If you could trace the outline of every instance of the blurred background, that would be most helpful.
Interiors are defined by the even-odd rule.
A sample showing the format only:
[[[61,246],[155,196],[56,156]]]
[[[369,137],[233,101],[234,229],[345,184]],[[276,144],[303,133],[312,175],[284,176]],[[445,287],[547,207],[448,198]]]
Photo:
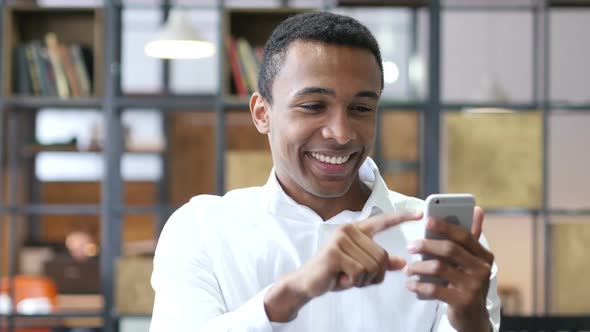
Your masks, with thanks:
[[[158,235],[170,214],[195,194],[220,194],[239,187],[265,184],[272,166],[267,140],[254,129],[247,106],[265,39],[280,21],[298,12],[322,9],[355,17],[373,31],[381,47],[386,82],[380,106],[376,147],[372,154],[391,190],[422,198],[433,192],[472,192],[487,214],[484,230],[499,266],[499,288],[506,316],[590,316],[590,287],[579,287],[589,269],[590,217],[590,67],[586,62],[590,57],[590,1],[526,0],[169,0],[59,0],[13,1],[2,1],[0,21],[0,150],[2,173],[0,180],[0,331],[147,331],[154,296],[149,283],[152,257]],[[157,43],[173,40],[178,35],[195,43],[180,45]]]

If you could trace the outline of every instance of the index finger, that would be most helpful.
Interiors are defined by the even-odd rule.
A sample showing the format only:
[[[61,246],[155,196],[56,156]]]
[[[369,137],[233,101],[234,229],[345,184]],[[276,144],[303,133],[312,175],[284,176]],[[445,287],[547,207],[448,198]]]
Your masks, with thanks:
[[[401,211],[402,212],[388,213],[382,214],[375,216],[369,218],[365,220],[358,223],[357,225],[361,231],[368,236],[372,237],[376,234],[387,229],[400,224],[407,221],[411,221],[418,220],[422,219],[423,213],[419,212]]]

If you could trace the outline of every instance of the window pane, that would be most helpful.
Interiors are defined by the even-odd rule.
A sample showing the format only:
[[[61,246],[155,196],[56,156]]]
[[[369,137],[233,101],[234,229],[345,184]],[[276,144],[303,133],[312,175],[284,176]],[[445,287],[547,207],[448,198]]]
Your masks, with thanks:
[[[549,205],[553,208],[590,208],[590,177],[589,173],[590,167],[590,154],[587,153],[590,140],[590,113],[586,114],[575,112],[555,112],[549,116],[549,189]]]
[[[165,146],[165,140],[163,132],[163,117],[162,113],[155,110],[134,110],[132,111],[123,111],[121,119],[123,126],[125,135],[125,146],[128,151],[143,152],[161,152]]]
[[[41,7],[47,6],[48,7],[98,7],[103,6],[104,0],[78,0],[74,2],[70,0],[36,0],[36,4]]]
[[[425,60],[424,56],[420,57],[418,53],[412,55],[412,44],[416,43],[416,52],[418,52],[419,44],[422,40],[421,25],[417,30],[417,35],[413,41],[412,30],[412,18],[411,11],[406,9],[383,7],[385,8],[338,8],[333,12],[353,17],[365,25],[373,33],[379,44],[383,61],[385,85],[382,95],[384,99],[415,99],[420,95],[419,88],[423,79],[423,63],[419,59]]]
[[[144,46],[155,34],[161,23],[161,14],[159,10],[150,8],[132,9],[128,8],[124,8],[122,12],[122,17],[121,84],[123,94],[136,93],[156,93],[162,91],[162,68],[160,60],[147,56],[144,52]]]
[[[83,150],[89,147],[90,143],[93,138],[93,134],[96,134],[99,127],[102,127],[102,116],[99,111],[83,110],[70,110],[66,111],[54,109],[43,109],[38,112],[36,119],[35,136],[35,141],[43,145],[68,143],[75,139],[74,145]]]
[[[323,3],[323,0],[290,0],[289,5],[294,7],[313,8],[321,8]]]
[[[123,155],[121,162],[121,175],[123,180],[132,181],[157,181],[162,175],[162,169],[163,167],[160,155],[152,154],[141,154],[130,153]]]
[[[574,37],[590,30],[590,10],[573,9],[569,10],[559,9],[561,10],[553,10],[550,15],[551,23],[551,41],[550,45],[551,49],[550,57],[551,65],[550,71],[551,79],[551,99],[560,101],[581,102],[590,102],[590,92],[587,87],[590,86],[590,68],[587,64],[587,59],[590,58],[590,40],[587,38],[578,38]]]
[[[528,12],[482,12],[444,11],[442,19],[442,97],[444,101],[501,102],[531,102],[532,96],[532,14]]]
[[[36,156],[35,169],[36,177],[41,181],[100,181],[102,174],[102,158],[100,154],[96,153],[82,153],[60,152],[41,152]]]
[[[485,207],[515,207],[538,208],[541,202],[542,160],[542,118],[539,112],[496,114],[478,114],[462,112],[446,113],[443,118],[441,155],[442,187],[445,192],[469,192],[475,195],[477,203]]]
[[[142,181],[155,182],[161,179],[163,175],[163,165],[162,154],[166,145],[163,130],[163,114],[155,110],[134,110],[132,111],[124,111],[121,116],[121,121],[123,126],[125,151],[130,152],[123,155],[121,170],[122,179],[126,181]]]
[[[226,0],[226,6],[231,7],[276,7],[280,5],[280,1],[278,0]]]
[[[171,60],[171,91],[175,93],[212,93],[216,92],[218,85],[218,56],[215,55],[207,58],[184,60]],[[193,26],[203,38],[205,40],[216,44],[218,37],[218,21],[219,15],[217,10],[211,9],[187,10]]]
[[[550,309],[552,313],[561,314],[586,314],[590,313],[590,287],[581,287],[581,281],[590,274],[590,266],[588,262],[590,258],[590,217],[554,217],[552,221],[554,224],[552,227],[552,252],[551,261],[552,265],[551,272],[552,281],[551,288],[552,301]]]
[[[495,261],[498,266],[498,290],[502,301],[503,313],[513,315],[524,315],[533,313],[534,305],[534,299],[533,294],[534,290],[533,279],[534,270],[533,266],[534,236],[533,224],[536,220],[529,216],[501,216],[488,214],[485,219],[484,226],[484,233],[495,256]]]
[[[114,0],[117,2],[121,3],[127,7],[131,7],[136,6],[140,7],[151,6],[155,7],[164,5],[168,3],[184,7],[197,6],[212,6],[216,5],[218,0],[170,0],[172,1],[164,0]]]

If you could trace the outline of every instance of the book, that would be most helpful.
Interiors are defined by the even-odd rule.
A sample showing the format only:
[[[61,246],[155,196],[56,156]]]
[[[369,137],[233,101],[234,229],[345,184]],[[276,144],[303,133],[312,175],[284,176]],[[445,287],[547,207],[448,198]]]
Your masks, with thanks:
[[[68,85],[70,89],[71,95],[73,97],[81,97],[81,90],[77,75],[74,66],[71,55],[68,48],[64,45],[59,45],[59,53],[65,74],[66,74]]]
[[[77,76],[80,87],[81,96],[85,97],[90,96],[92,92],[91,81],[90,82],[91,73],[88,68],[91,67],[91,64],[86,64],[84,59],[88,57],[88,55],[85,57],[83,49],[80,45],[76,44],[70,45],[70,51],[72,58],[73,65]]]
[[[250,44],[246,39],[242,38],[238,38],[236,42],[237,44],[237,49],[240,59],[240,63],[245,70],[245,75],[248,88],[249,92],[253,92],[257,90],[258,70],[258,64],[254,55],[253,54],[253,50]]]
[[[33,45],[28,44],[24,46],[25,48],[25,53],[26,59],[28,66],[28,73],[30,77],[32,91],[30,92],[34,95],[42,95],[41,86],[40,76],[41,74],[40,69],[37,64],[37,62],[35,58],[34,49]]]
[[[13,90],[14,94],[50,97],[58,96],[62,98],[90,96],[92,91],[93,59],[92,49],[77,44],[67,45],[58,42],[56,34],[48,33],[45,38],[47,44],[47,48],[42,41],[36,40],[21,44],[13,49],[13,64],[12,68]]]
[[[225,41],[226,41],[226,46],[231,67],[231,72],[235,88],[236,88],[236,93],[241,96],[244,96],[248,94],[248,89],[245,82],[243,70],[240,65],[239,57],[237,53],[236,46],[236,41],[232,36],[228,36]]]
[[[22,95],[30,95],[33,93],[31,81],[31,77],[29,71],[29,67],[26,53],[27,45],[21,45],[15,48],[13,53],[16,64],[14,67],[14,72],[13,74],[15,90],[16,93]]]
[[[56,96],[55,83],[53,80],[53,75],[46,48],[43,48],[42,43],[38,41],[34,41],[31,43],[34,65],[36,70],[38,74],[40,85],[40,96]]]
[[[47,47],[47,51],[49,59],[51,65],[51,69],[50,69],[53,74],[57,95],[61,98],[68,98],[70,94],[67,77],[64,69],[62,65],[60,53],[59,48],[59,44],[55,33],[50,32],[45,35],[45,40]]]
[[[262,63],[264,51],[264,47],[254,47],[255,57],[259,66],[259,68],[261,63]]]

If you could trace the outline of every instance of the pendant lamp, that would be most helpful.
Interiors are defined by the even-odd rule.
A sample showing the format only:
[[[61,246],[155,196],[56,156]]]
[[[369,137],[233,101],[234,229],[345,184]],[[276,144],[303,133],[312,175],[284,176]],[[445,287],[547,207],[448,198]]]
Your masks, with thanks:
[[[185,11],[174,7],[170,12],[167,22],[162,27],[155,35],[153,39],[145,45],[144,51],[149,56],[157,58],[170,59],[195,59],[209,57],[215,54],[215,48],[214,44],[203,39],[191,24],[190,20]]]

